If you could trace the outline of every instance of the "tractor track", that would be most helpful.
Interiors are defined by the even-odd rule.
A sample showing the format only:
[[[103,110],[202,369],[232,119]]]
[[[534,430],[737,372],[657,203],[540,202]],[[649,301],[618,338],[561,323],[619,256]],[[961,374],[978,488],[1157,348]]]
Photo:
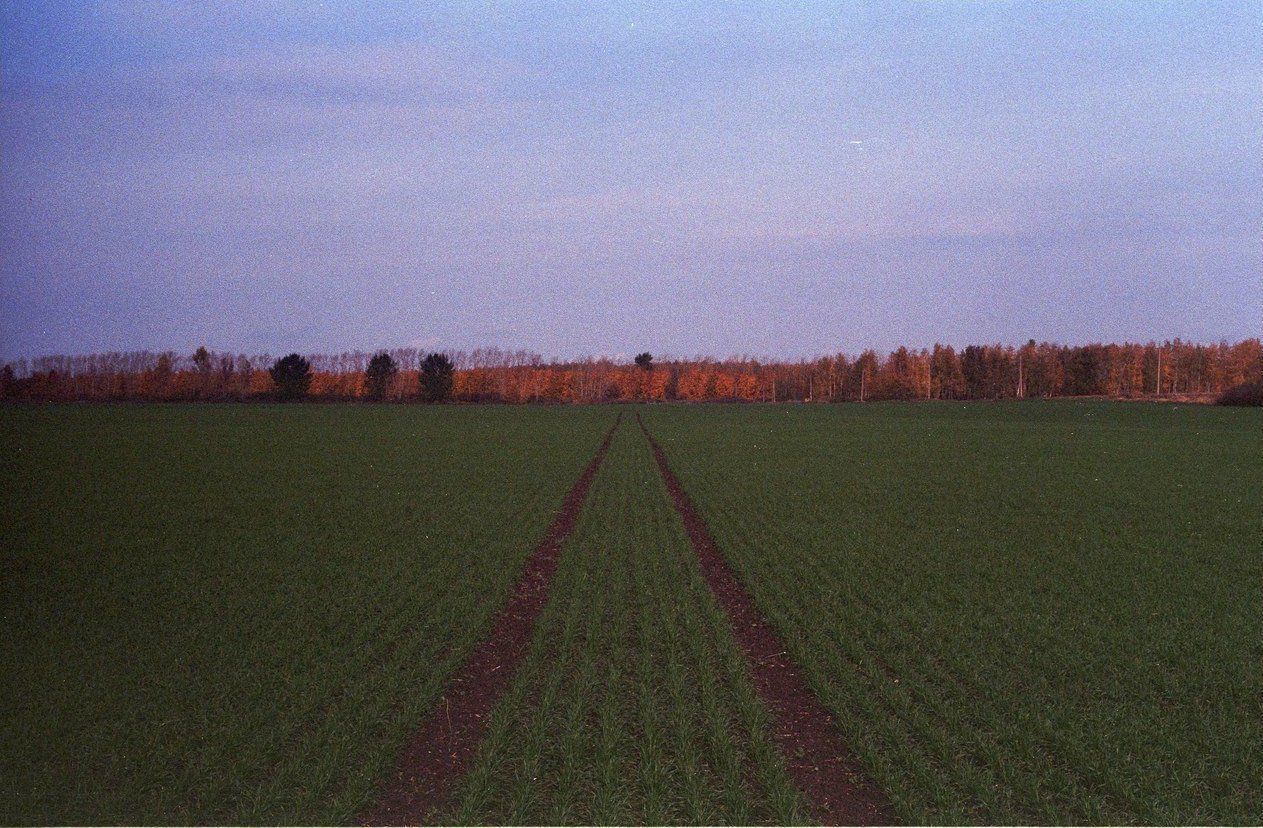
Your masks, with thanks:
[[[814,817],[827,825],[889,825],[896,820],[887,796],[869,778],[843,740],[833,718],[808,685],[801,669],[790,659],[786,645],[759,610],[755,602],[727,562],[706,525],[671,468],[663,451],[638,415],[636,420],[653,450],[659,471],[683,522],[707,582],[728,617],[735,638],[745,656],[755,690],[772,716],[772,738],[784,759],[791,778],[811,803]]]
[[[548,599],[562,549],[575,526],[592,483],[621,422],[621,413],[593,457],[572,487],[552,523],[530,557],[507,604],[501,610],[490,632],[477,646],[437,700],[433,709],[405,744],[395,772],[386,782],[376,801],[362,813],[358,821],[362,825],[413,825],[425,822],[435,810],[448,803],[455,785],[469,768],[488,727],[492,710],[507,690],[528,651],[537,620]]]

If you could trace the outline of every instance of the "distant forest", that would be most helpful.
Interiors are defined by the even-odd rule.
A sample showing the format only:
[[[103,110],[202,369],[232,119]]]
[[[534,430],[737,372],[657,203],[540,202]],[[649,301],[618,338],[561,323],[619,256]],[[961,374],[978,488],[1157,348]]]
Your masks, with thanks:
[[[298,393],[282,394],[280,362],[272,356],[218,353],[199,348],[191,354],[136,352],[44,357],[10,363],[0,368],[0,399],[35,401],[242,401],[298,397],[320,400],[447,400],[463,402],[554,403],[648,400],[713,401],[855,401],[876,400],[1040,398],[1089,395],[1132,397],[1216,394],[1247,383],[1263,383],[1263,343],[1257,337],[1236,343],[1198,344],[1179,341],[1068,346],[1030,341],[1023,346],[971,345],[959,351],[944,344],[916,351],[903,346],[883,356],[870,349],[856,356],[841,354],[797,361],[762,361],[751,358],[656,359],[644,353],[632,363],[594,358],[568,362],[547,361],[533,352],[492,349],[432,354],[413,348],[286,357],[300,369]],[[446,372],[436,383],[422,368],[437,363]]]

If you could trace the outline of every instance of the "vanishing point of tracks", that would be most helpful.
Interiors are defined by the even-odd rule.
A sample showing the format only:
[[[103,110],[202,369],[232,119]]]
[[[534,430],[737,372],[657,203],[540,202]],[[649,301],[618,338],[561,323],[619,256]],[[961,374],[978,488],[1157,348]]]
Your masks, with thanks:
[[[445,689],[428,716],[405,744],[395,771],[360,822],[367,825],[419,824],[450,803],[453,791],[473,763],[497,703],[505,696],[528,652],[540,616],[548,600],[563,548],[577,523],[589,490],[620,426],[621,414],[564,500],[561,508],[529,559],[507,603],[500,611],[490,632],[474,649]],[[895,821],[888,800],[857,764],[832,718],[806,682],[800,668],[790,659],[784,642],[771,627],[724,557],[670,466],[662,449],[637,415],[638,425],[652,449],[659,473],[685,529],[705,581],[726,616],[733,637],[744,656],[751,684],[770,715],[770,736],[795,787],[804,795],[815,818],[827,824],[889,824]]]

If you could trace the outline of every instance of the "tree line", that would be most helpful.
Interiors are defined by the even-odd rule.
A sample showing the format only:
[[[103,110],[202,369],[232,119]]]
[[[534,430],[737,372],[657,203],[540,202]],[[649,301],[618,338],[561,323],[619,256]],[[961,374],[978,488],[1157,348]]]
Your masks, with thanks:
[[[1213,396],[1242,386],[1263,383],[1263,343],[1255,338],[1233,343],[1202,344],[1180,341],[1069,346],[1031,341],[1023,345],[970,345],[961,350],[942,344],[916,350],[902,347],[883,355],[869,349],[856,356],[841,354],[795,361],[730,358],[656,359],[644,352],[628,363],[604,358],[546,362],[539,354],[490,348],[464,352],[426,352],[410,349],[274,357],[213,352],[202,346],[190,354],[137,352],[45,357],[8,363],[0,369],[0,399],[38,401],[223,401],[283,399],[548,403],[648,400],[717,401],[852,401],[934,399],[961,400],[1103,395],[1117,397]]]

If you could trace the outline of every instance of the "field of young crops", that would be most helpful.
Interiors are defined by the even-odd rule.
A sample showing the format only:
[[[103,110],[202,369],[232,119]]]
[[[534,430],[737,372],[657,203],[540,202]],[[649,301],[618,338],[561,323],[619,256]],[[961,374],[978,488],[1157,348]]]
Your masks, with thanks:
[[[1263,425],[1257,411],[1080,402],[1006,404],[652,408],[645,417],[722,547],[904,819],[916,822],[1258,823],[1263,816]]]
[[[0,654],[0,824],[349,822],[396,760],[398,746],[501,606],[522,563],[614,418],[607,410],[575,409],[285,406],[11,407],[0,410],[4,629]]]
[[[438,821],[471,824],[708,824],[801,823],[804,810],[768,737],[766,712],[755,696],[723,614],[709,592],[642,433],[633,423],[623,423],[592,489],[589,504],[564,553],[550,602],[536,631],[535,644],[512,689],[494,714],[488,736],[451,812]]]
[[[364,812],[395,768],[401,747],[491,624],[563,498],[622,409],[624,416],[559,564],[528,653],[448,805],[432,818],[461,822],[800,822],[812,812],[790,779],[724,613],[712,595],[633,413],[638,409],[716,541],[903,822],[1250,822],[1263,820],[1263,427],[1257,411],[1185,406],[1032,401],[1027,403],[596,407],[214,406],[9,407],[0,409],[4,640],[0,644],[0,824],[99,822],[346,823]]]

